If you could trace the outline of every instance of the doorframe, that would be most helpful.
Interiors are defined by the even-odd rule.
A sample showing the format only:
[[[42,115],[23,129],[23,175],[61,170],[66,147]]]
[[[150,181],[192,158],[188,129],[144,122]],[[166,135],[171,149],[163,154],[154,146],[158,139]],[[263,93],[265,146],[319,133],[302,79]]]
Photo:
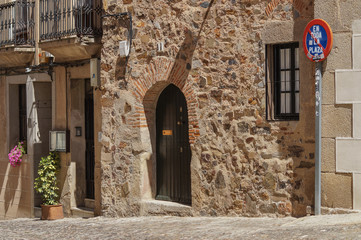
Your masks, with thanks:
[[[85,113],[86,109],[85,107],[86,89],[86,81],[90,82],[90,78],[86,77],[81,78],[81,77],[74,78],[70,76],[69,81],[69,93],[68,91],[69,98],[68,103],[69,109],[69,127],[71,139],[70,140],[70,151],[73,152],[75,146],[72,144],[79,144],[81,143],[83,154],[82,156],[71,160],[72,164],[72,175],[74,175],[74,179],[71,184],[71,189],[70,191],[72,196],[70,204],[72,208],[85,207],[85,199],[87,199],[86,162],[86,117]],[[81,107],[82,123],[80,124],[73,122],[72,116],[74,108],[73,104],[72,106],[73,91],[71,86],[74,81],[78,81],[81,89],[80,103]],[[96,117],[93,109],[93,120],[94,142],[94,170],[93,168],[94,180],[96,173],[95,164],[96,160],[95,137],[95,119]],[[75,127],[82,127],[81,136],[75,137]],[[93,96],[93,108],[95,108],[95,94],[94,89],[95,88],[91,87]],[[94,181],[94,201],[96,197],[95,194],[95,182]],[[80,192],[75,189],[81,189],[82,193],[78,194]],[[80,139],[80,141],[76,141],[73,139]],[[71,158],[75,158],[72,154]],[[81,169],[80,174],[78,171]]]
[[[91,94],[92,98],[92,126],[91,126],[93,134],[93,151],[92,155],[93,167],[93,181],[92,188],[93,186],[92,193],[92,198],[89,198],[95,200],[95,116],[94,107],[95,109],[94,102],[94,90],[92,86],[91,87],[90,79],[88,78],[84,80],[84,104],[85,106],[86,104],[88,94]],[[87,165],[87,131],[86,127],[87,127],[86,121],[87,113],[86,115],[87,109],[84,105],[84,130],[85,146],[85,172],[86,170],[85,177],[85,198],[88,198],[88,186],[87,176],[88,172]],[[87,83],[89,83],[89,86],[91,90],[91,93],[87,91]]]
[[[7,149],[10,149],[10,113],[9,100],[10,102],[9,95],[9,89],[11,84],[25,84],[29,81],[40,82],[51,83],[52,87],[52,122],[54,118],[54,105],[53,105],[55,101],[53,101],[54,95],[54,82],[52,82],[50,76],[45,73],[36,73],[32,74],[22,75],[5,76],[6,84],[6,111],[7,117],[6,125],[7,131],[6,135],[7,143]],[[30,174],[31,186],[35,185],[34,184],[34,156],[33,147],[30,143],[29,139],[30,135],[30,129],[27,125],[27,160],[30,166]],[[34,216],[34,188],[31,188],[30,190],[31,196],[30,203],[30,207],[31,211],[29,215]],[[26,100],[28,103],[28,90],[26,93]],[[28,108],[26,114],[28,119],[29,117]]]
[[[144,151],[140,156],[141,160],[141,167],[140,165],[141,173],[141,184],[140,188],[141,196],[140,194],[141,199],[146,200],[155,200],[156,194],[156,140],[156,109],[158,100],[160,95],[163,91],[171,82],[161,81],[154,84],[146,93],[143,99],[142,103],[144,110],[147,123],[147,128],[140,128],[140,138],[142,139],[142,143]]]
[[[166,86],[160,93],[157,100],[156,104],[155,113],[155,134],[156,140],[155,142],[156,150],[161,147],[157,145],[159,144],[161,133],[157,128],[158,124],[157,118],[158,114],[158,108],[160,104],[159,99],[163,93],[167,90],[172,94],[176,94],[178,96],[174,99],[177,101],[172,104],[178,107],[177,104],[178,100],[183,102],[179,103],[179,107],[185,105],[186,115],[187,119],[185,120],[187,127],[186,139],[181,139],[182,131],[177,132],[177,130],[181,130],[177,123],[174,123],[173,136],[176,137],[176,133],[180,135],[175,140],[174,147],[178,147],[187,149],[183,154],[190,153],[190,158],[185,160],[189,161],[189,165],[182,168],[182,158],[179,153],[178,158],[172,159],[173,163],[170,165],[174,166],[171,169],[171,177],[175,173],[174,170],[177,167],[172,165],[175,163],[180,163],[181,169],[188,168],[189,173],[184,180],[186,180],[185,184],[189,184],[189,197],[191,198],[191,164],[192,154],[189,141],[189,121],[187,100],[184,94],[180,88],[176,85],[171,83]],[[174,202],[182,204],[191,205],[191,199],[189,203],[184,202],[180,201],[185,199],[188,195],[182,195],[182,172],[179,172],[179,182],[173,187],[179,187],[179,195],[173,197],[179,197],[179,200],[172,199],[172,196],[158,195],[159,191],[158,190],[159,181],[158,180],[158,174],[161,168],[157,166],[160,160],[158,157],[158,153],[159,152],[155,151],[155,161],[156,169],[155,173],[156,177],[155,182],[156,180],[155,198],[162,200]],[[175,110],[180,112],[176,113],[176,116],[180,115],[181,117],[183,111],[181,111],[177,109]],[[167,180],[177,181],[176,177],[172,177]],[[186,141],[185,145],[180,142],[184,141],[176,141],[179,140],[184,140]],[[176,190],[171,187],[168,190],[171,192]],[[177,122],[182,121],[182,119],[175,119]],[[172,86],[173,89],[166,89]]]
[[[156,109],[159,97],[164,90],[168,85],[172,84],[179,88],[176,84],[168,81],[159,81],[154,83],[150,89],[146,92],[142,101],[142,105],[144,109],[147,126],[146,128],[140,128],[140,136],[144,152],[140,156],[140,168],[141,172],[140,187],[140,196],[143,202],[154,201],[157,193],[156,158],[157,154],[156,149]],[[191,146],[190,149],[192,156],[190,164],[190,174],[191,180],[192,178],[192,165],[194,153]],[[188,100],[184,92],[180,89],[184,96],[187,104],[188,112],[188,128],[190,127],[189,112]],[[193,190],[192,180],[191,181],[191,195]],[[192,143],[189,141],[190,145]],[[179,203],[173,202],[177,204]]]

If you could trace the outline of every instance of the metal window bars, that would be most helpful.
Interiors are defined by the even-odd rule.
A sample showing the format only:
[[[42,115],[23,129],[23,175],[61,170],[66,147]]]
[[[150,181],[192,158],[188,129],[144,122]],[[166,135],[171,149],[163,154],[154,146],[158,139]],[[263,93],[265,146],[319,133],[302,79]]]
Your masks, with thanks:
[[[34,10],[35,2],[33,1],[21,0],[16,1],[0,5],[0,47],[12,45],[26,45],[33,46],[35,45],[34,36],[34,28],[35,24],[34,19]]]
[[[40,40],[47,40],[65,37],[74,35],[79,36],[101,36],[102,32],[101,20],[102,8],[102,4],[101,0],[40,0]]]

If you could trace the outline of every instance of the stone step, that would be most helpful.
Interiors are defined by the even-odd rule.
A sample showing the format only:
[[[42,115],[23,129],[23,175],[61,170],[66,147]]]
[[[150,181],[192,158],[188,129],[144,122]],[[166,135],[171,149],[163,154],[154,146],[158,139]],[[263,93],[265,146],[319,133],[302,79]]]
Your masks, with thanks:
[[[41,218],[42,212],[41,207],[34,207],[34,217],[37,218]]]
[[[86,208],[94,209],[95,204],[95,200],[94,199],[90,199],[86,198],[84,200],[84,204]]]
[[[146,201],[142,201],[141,204],[141,209],[142,215],[148,216],[149,215],[163,215],[182,216],[182,217],[189,216],[193,216],[192,207],[185,205],[173,202],[156,200],[150,200]]]
[[[86,218],[90,218],[94,217],[94,213],[93,209],[82,207],[78,207],[80,208],[72,208],[71,211],[71,217],[77,217]]]

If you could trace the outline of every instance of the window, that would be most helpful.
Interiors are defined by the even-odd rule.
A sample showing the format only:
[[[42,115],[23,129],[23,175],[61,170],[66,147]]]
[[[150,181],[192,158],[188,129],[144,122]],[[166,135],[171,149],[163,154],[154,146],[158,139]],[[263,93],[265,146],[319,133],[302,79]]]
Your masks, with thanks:
[[[19,87],[19,140],[22,141],[26,141],[27,139],[27,124],[26,105],[26,85],[24,84],[20,84]]]
[[[9,84],[9,98],[8,102],[9,106],[9,149],[13,148],[19,141],[27,141],[27,129],[26,100],[26,84]]]
[[[299,120],[299,88],[300,84],[299,61],[299,43],[287,43],[289,44],[268,45],[266,50],[267,58],[267,115],[269,120]]]

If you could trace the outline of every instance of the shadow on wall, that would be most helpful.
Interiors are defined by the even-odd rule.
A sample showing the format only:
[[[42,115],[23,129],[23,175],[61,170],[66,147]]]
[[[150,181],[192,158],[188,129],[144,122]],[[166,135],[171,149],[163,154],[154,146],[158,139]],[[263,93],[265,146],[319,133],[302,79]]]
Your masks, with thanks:
[[[31,183],[29,175],[30,171],[27,171],[29,167],[29,163],[23,158],[23,163],[17,167],[12,167],[9,162],[4,172],[4,176],[3,180],[1,184],[0,193],[0,203],[4,200],[3,210],[0,204],[0,213],[4,214],[6,218],[26,217],[30,217],[31,211]],[[30,189],[30,191],[24,191],[24,189]]]
[[[300,79],[300,117],[296,127],[293,129],[287,126],[290,130],[296,133],[290,136],[282,142],[288,145],[288,153],[293,162],[292,168],[293,172],[292,191],[291,201],[292,203],[292,215],[296,217],[304,216],[308,213],[307,206],[314,207],[315,177],[315,157],[314,153],[315,149],[315,114],[314,69],[314,64],[309,61],[306,57],[303,50],[303,32],[308,22],[314,18],[314,1],[309,0],[300,5],[295,2],[293,4],[295,15],[294,14],[295,22],[293,29],[294,40],[299,42]]]
[[[116,62],[115,76],[119,79],[115,79],[118,81],[119,81],[119,85],[118,85],[120,89],[127,89],[128,82],[127,81],[125,77],[127,69],[128,59],[130,59],[126,57],[122,57],[118,56]]]

